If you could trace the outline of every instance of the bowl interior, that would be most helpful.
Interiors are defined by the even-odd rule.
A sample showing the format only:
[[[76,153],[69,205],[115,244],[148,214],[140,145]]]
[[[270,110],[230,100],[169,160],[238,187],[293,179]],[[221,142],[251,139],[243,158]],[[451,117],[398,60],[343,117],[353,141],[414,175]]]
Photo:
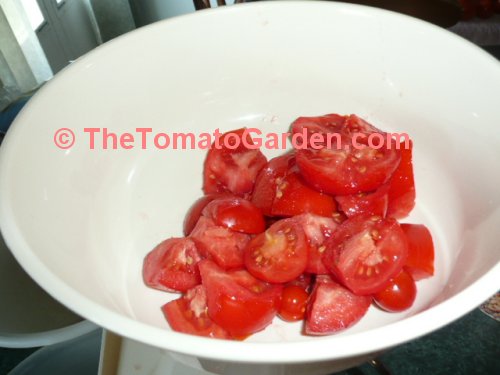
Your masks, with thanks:
[[[244,344],[249,350],[230,353],[233,360],[264,361],[299,361],[352,355],[393,345],[433,330],[475,307],[498,287],[491,282],[500,275],[498,245],[494,235],[500,223],[498,162],[500,158],[499,113],[496,102],[500,95],[500,68],[498,62],[467,42],[437,27],[401,15],[360,6],[315,2],[247,4],[205,11],[148,26],[96,49],[61,73],[31,100],[8,134],[1,149],[0,172],[2,232],[22,266],[50,293],[85,317],[123,335],[166,349],[223,359],[228,357],[227,348]],[[301,115],[333,113],[356,113],[386,131],[408,133],[414,142],[417,206],[406,222],[425,223],[432,231],[436,247],[436,276],[418,283],[418,298],[413,308],[402,314],[387,314],[372,308],[360,324],[334,337],[313,338],[300,335],[300,325],[278,322],[243,343],[221,342],[171,333],[158,307],[177,296],[145,288],[141,278],[142,259],[159,241],[171,236],[180,236],[184,213],[201,193],[202,167],[206,149],[173,149],[174,133],[192,133],[198,141],[203,133],[221,132],[245,126],[257,128],[265,134],[286,132],[291,121]],[[54,134],[60,127],[73,130],[76,140],[72,148],[63,151],[54,145]],[[113,136],[103,137],[104,129],[109,133],[132,133],[132,148],[113,147]],[[307,352],[297,351],[292,359],[286,343],[310,345]],[[157,149],[154,140],[164,141],[166,132],[172,142],[167,149]],[[282,153],[284,149],[263,149],[268,157]],[[265,346],[252,344],[273,343],[273,358]],[[338,350],[325,349],[326,340]],[[362,334],[369,342],[358,344]]]

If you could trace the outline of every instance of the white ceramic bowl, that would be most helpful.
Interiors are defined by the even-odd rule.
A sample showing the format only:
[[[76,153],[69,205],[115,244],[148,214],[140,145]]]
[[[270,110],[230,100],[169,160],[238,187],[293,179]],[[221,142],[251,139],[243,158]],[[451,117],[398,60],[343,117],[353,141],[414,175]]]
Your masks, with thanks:
[[[0,153],[0,227],[20,263],[49,293],[81,315],[114,332],[151,345],[190,356],[257,364],[320,362],[352,364],[359,358],[429,333],[470,311],[498,289],[500,277],[498,230],[500,223],[499,167],[500,153],[500,110],[500,63],[484,52],[455,35],[421,21],[385,11],[340,3],[306,2],[264,2],[220,8],[161,22],[138,30],[93,51],[59,74],[30,101],[7,135]],[[142,260],[146,253],[163,238],[180,234],[184,212],[201,193],[201,176],[205,150],[157,150],[150,137],[144,150],[136,127],[149,127],[156,133],[223,131],[243,126],[260,128],[264,132],[284,132],[298,115],[316,115],[333,112],[358,114],[385,130],[410,133],[415,145],[414,160],[418,198],[416,208],[407,221],[424,223],[431,228],[436,244],[436,277],[420,282],[416,306],[402,314],[387,314],[373,308],[358,325],[340,334],[321,338],[300,336],[300,325],[278,322],[243,342],[205,339],[171,332],[158,307],[175,296],[146,288],[141,279]],[[103,150],[99,136],[94,150],[89,149],[91,137],[83,129],[92,127],[136,134],[136,144],[132,149]],[[70,128],[77,138],[72,148],[61,150],[54,145],[54,135],[59,128]],[[303,365],[303,372],[327,372],[327,367]],[[265,152],[269,156],[283,151]]]

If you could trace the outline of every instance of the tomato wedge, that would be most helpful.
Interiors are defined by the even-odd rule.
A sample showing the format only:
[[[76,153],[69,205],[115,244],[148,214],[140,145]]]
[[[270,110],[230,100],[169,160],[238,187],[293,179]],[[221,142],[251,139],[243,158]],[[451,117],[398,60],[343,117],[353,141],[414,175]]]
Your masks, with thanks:
[[[392,312],[400,312],[409,309],[413,304],[416,298],[417,290],[415,282],[409,273],[403,270],[398,275],[390,280],[384,288],[373,296],[374,300],[378,306],[387,311]]]
[[[200,276],[196,264],[201,258],[195,243],[189,238],[171,238],[162,242],[153,249],[145,258],[143,264],[143,278],[147,286],[161,290],[179,292],[184,292],[200,283]]]
[[[386,216],[389,200],[388,195],[389,185],[385,184],[373,192],[365,193],[360,193],[352,195],[342,196],[338,196],[335,198],[338,203],[341,210],[345,213],[347,217],[352,217],[361,214],[369,214],[384,217]]]
[[[307,265],[308,249],[307,241],[304,232],[302,228],[295,219],[291,218],[281,220],[273,224],[263,233],[253,238],[246,247],[244,254],[244,260],[247,270],[254,276],[267,282],[276,283],[284,283],[293,280],[303,273]]]
[[[209,202],[203,210],[202,215],[214,220],[215,224],[225,227],[234,231],[251,234],[257,234],[263,232],[265,229],[265,220],[261,210],[245,199],[237,197],[225,197],[223,198],[218,198]]]
[[[212,259],[221,267],[225,269],[229,269],[242,268],[244,264],[243,257],[243,251],[250,240],[250,235],[233,231],[224,227],[216,225],[213,220],[202,216],[193,230],[190,237],[196,244],[199,251],[202,257]]]
[[[430,277],[434,275],[434,246],[431,234],[425,225],[418,224],[401,224],[401,228],[405,234],[408,241],[408,249],[409,247],[408,257],[405,264],[405,268],[412,276],[415,281]]]
[[[263,210],[264,214],[272,216],[293,216],[306,212],[310,212],[324,216],[331,216],[336,209],[336,205],[334,199],[330,196],[319,192],[306,185],[295,164],[295,158],[293,153],[289,153],[270,160],[266,167],[259,173],[252,196],[252,202]]]
[[[338,224],[331,218],[324,217],[311,214],[304,214],[294,217],[302,227],[309,244],[309,250],[307,264],[305,271],[314,274],[328,274],[329,272],[322,260],[322,255],[326,248],[325,243],[328,238],[330,238],[338,226]]]
[[[376,293],[382,290],[388,281],[399,273],[405,264],[408,254],[408,246],[406,236],[396,220],[392,218],[382,218],[378,216],[366,215],[359,215],[347,220],[339,226],[327,243],[323,258],[324,264],[341,283],[357,295],[368,295]]]
[[[336,114],[327,114],[327,115],[315,117],[298,117],[291,125],[292,138],[294,145],[297,149],[304,148],[310,148],[316,145],[323,144],[325,143],[318,140],[322,139],[325,141],[327,134],[337,133],[340,134],[340,132],[344,126],[348,116],[344,116]],[[321,136],[321,137],[314,136],[315,133]]]
[[[246,145],[253,145],[251,136],[245,133],[245,128],[228,132],[222,135],[219,140],[219,148],[214,144],[208,153],[204,166],[204,176],[203,191],[207,194],[229,192],[239,196],[244,196],[248,195],[252,192],[257,175],[266,164],[267,160],[260,150],[246,147],[243,141],[241,141],[246,134]],[[227,148],[226,144],[235,146],[235,149]],[[235,143],[236,139],[240,140],[238,144]]]
[[[321,275],[316,277],[316,282],[307,307],[306,318],[304,333],[308,335],[325,335],[334,333],[348,328],[360,320],[365,315],[369,308],[372,300],[370,296],[359,296],[354,294],[350,291],[332,280],[328,275]]]
[[[234,196],[230,194],[226,194],[211,194],[205,195],[201,197],[197,200],[195,202],[190,208],[187,213],[184,220],[183,227],[184,236],[188,236],[192,231],[196,225],[197,222],[202,213],[203,209],[212,201],[216,199],[229,196],[229,197]]]
[[[403,144],[400,145],[401,149],[401,161],[388,183],[389,187],[388,192],[388,199],[387,216],[393,217],[399,219],[406,217],[411,212],[415,205],[416,194],[412,158],[412,151],[413,145],[410,139],[409,147],[405,148]]]
[[[376,134],[386,140],[387,134],[377,129],[355,115],[350,115],[339,133],[340,137],[339,145],[333,141],[329,147],[325,146],[318,149],[298,149],[296,153],[296,161],[302,175],[307,183],[320,191],[334,195],[347,195],[373,191],[389,180],[391,176],[399,164],[401,159],[400,150],[396,149],[395,141],[385,142],[381,148],[377,145],[370,146],[369,138]]]
[[[282,290],[282,285],[272,285],[259,280],[244,270],[225,272],[213,262],[208,260],[202,260],[199,265],[203,285],[207,292],[207,298],[208,314],[214,322],[221,326],[234,338],[242,339],[251,334],[262,330],[271,323],[276,314]]]
[[[201,336],[224,339],[229,339],[230,337],[226,330],[214,323],[207,313],[207,300],[205,288],[201,285],[197,286],[187,291],[185,295],[162,306],[162,310],[166,319],[173,330],[179,332]]]

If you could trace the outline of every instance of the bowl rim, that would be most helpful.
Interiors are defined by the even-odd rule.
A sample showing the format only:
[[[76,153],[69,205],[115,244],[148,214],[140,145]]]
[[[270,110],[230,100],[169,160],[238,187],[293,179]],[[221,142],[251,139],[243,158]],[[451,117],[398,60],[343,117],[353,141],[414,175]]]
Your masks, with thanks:
[[[497,291],[500,277],[500,262],[494,265],[476,281],[451,298],[415,315],[387,325],[347,335],[318,337],[314,340],[276,343],[217,340],[168,331],[125,317],[94,302],[67,285],[50,271],[31,251],[19,228],[11,218],[15,217],[7,199],[0,195],[0,226],[6,243],[19,263],[48,293],[67,307],[100,326],[114,332],[118,332],[128,338],[174,352],[205,358],[236,362],[259,363],[297,363],[335,360],[375,352],[404,343],[429,333],[448,324],[469,312]],[[59,77],[65,77],[77,66],[82,65],[101,53],[101,49],[115,46],[131,35],[147,34],[151,29],[178,22],[183,22],[184,18],[193,17],[200,19],[215,13],[243,12],[251,8],[264,10],[276,7],[314,7],[321,9],[326,6],[342,11],[368,12],[385,17],[399,18],[417,25],[421,28],[432,29],[436,32],[446,34],[468,48],[474,48],[476,55],[482,54],[482,59],[500,64],[495,58],[463,38],[432,24],[412,17],[389,11],[356,4],[303,0],[296,1],[262,2],[240,4],[219,9],[209,9],[157,22],[121,36],[93,50],[59,73]],[[16,152],[14,147],[17,131],[17,124],[22,122],[23,113],[35,105],[38,93],[18,116],[6,136],[0,149],[0,191],[8,190],[7,171],[12,167],[9,156]],[[43,87],[40,92],[63,80],[57,78]],[[294,356],[289,357],[293,347]],[[127,334],[122,333],[125,327]]]

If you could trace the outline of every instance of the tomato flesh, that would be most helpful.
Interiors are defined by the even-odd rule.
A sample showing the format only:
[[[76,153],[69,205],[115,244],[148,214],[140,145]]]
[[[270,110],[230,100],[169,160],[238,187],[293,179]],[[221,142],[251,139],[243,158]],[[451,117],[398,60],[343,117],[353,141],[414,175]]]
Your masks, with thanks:
[[[388,184],[384,184],[375,191],[367,193],[360,193],[352,195],[342,196],[338,196],[335,198],[339,204],[339,208],[345,213],[347,217],[351,217],[362,214],[369,214],[384,217],[386,216],[389,201],[388,194],[389,186]]]
[[[322,260],[323,253],[326,248],[325,244],[326,240],[332,236],[338,225],[332,218],[323,217],[307,213],[294,217],[299,223],[301,225],[309,244],[309,250],[306,268],[305,271],[314,274],[328,274],[329,272]]]
[[[245,199],[237,197],[226,197],[213,200],[203,209],[202,214],[207,217],[213,219],[216,224],[234,231],[251,234],[257,234],[263,232],[265,229],[265,220],[261,210]]]
[[[216,224],[212,219],[202,216],[193,230],[190,237],[196,244],[199,251],[202,257],[214,260],[221,268],[230,269],[242,268],[244,264],[243,255],[243,251],[250,240],[250,235],[243,233],[235,232]]]
[[[401,227],[406,236],[408,243],[408,256],[405,265],[405,269],[412,276],[415,281],[430,277],[434,275],[434,246],[431,234],[427,227],[421,224],[405,224],[401,224]]]
[[[368,215],[360,215],[349,219],[342,223],[327,243],[323,258],[324,264],[342,284],[358,295],[369,295],[380,291],[390,279],[400,272],[407,259],[408,247],[406,236],[395,219]]]
[[[233,337],[242,339],[253,333],[260,331],[270,324],[276,314],[283,286],[268,284],[257,279],[244,270],[226,272],[210,260],[202,260],[199,265],[203,285],[207,291],[207,298],[208,314],[214,322],[221,326]]]
[[[371,297],[356,295],[347,289],[332,280],[329,276],[323,275],[317,277],[316,282],[307,307],[306,318],[304,333],[308,335],[323,335],[335,333],[348,328],[360,320],[365,315],[369,308],[371,303]]]
[[[204,178],[203,191],[207,194],[229,192],[238,196],[247,196],[252,192],[257,175],[266,164],[267,160],[259,149],[247,148],[242,140],[245,135],[245,129],[238,129],[224,134],[220,137],[218,149],[214,143],[209,151],[204,166]],[[253,145],[250,135],[247,134],[246,141],[247,145]],[[226,143],[233,144],[236,148],[232,149],[225,146]],[[233,142],[235,138],[240,139],[239,145]]]
[[[404,147],[404,143],[400,145],[401,149],[401,161],[388,183],[389,187],[388,192],[388,197],[387,216],[393,217],[399,219],[406,217],[411,212],[415,205],[416,194],[413,169],[412,152],[413,145],[410,139],[408,148]]]
[[[253,238],[245,249],[244,260],[247,270],[256,277],[267,282],[276,283],[284,283],[293,280],[303,273],[307,265],[308,247],[304,232],[295,219],[290,218],[281,220],[275,223],[264,232]]]
[[[150,287],[161,290],[172,292],[184,292],[200,283],[200,276],[196,263],[202,259],[195,244],[190,238],[171,238],[162,242],[153,249],[145,258],[143,264],[143,278],[145,283]]]
[[[390,280],[384,288],[373,296],[374,300],[378,306],[387,311],[392,312],[400,312],[409,309],[413,304],[416,298],[417,290],[415,282],[409,273],[403,270],[397,275],[397,276]]]
[[[188,236],[192,231],[196,225],[200,216],[201,216],[203,209],[212,201],[218,198],[229,196],[233,196],[229,194],[208,194],[210,195],[205,195],[201,197],[197,200],[193,204],[188,211],[185,217],[183,225],[183,232],[185,236]]]
[[[187,291],[185,295],[162,306],[162,310],[166,319],[173,330],[184,333],[214,338],[225,339],[231,338],[227,331],[213,322],[207,312],[207,300],[205,288],[200,284],[195,287]]]

